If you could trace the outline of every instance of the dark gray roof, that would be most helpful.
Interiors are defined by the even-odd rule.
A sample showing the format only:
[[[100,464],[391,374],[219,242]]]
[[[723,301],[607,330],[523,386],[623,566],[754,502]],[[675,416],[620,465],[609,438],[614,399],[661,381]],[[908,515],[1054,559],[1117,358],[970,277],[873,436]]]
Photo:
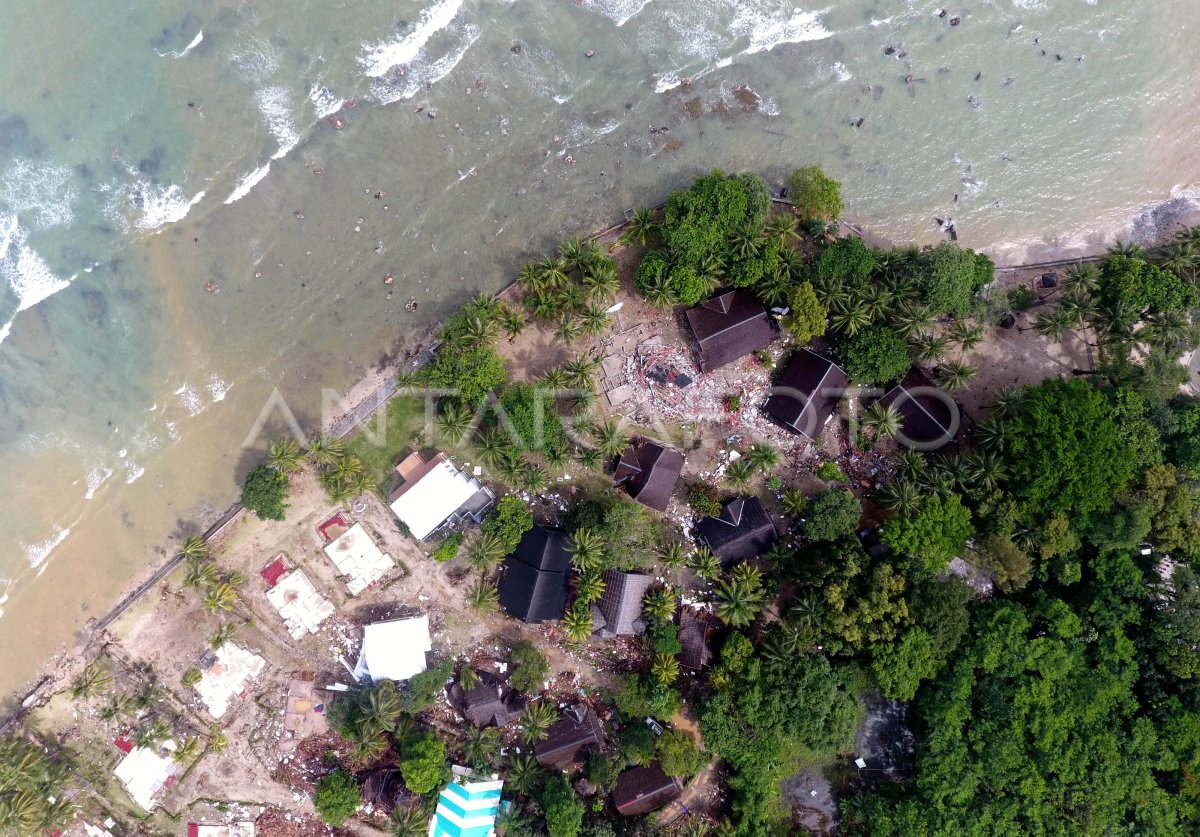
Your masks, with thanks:
[[[568,596],[566,571],[570,565],[570,555],[567,551],[567,537],[564,531],[535,526],[525,533],[514,552],[504,560],[505,573],[499,587],[501,606],[512,615],[530,624],[562,619]]]
[[[777,384],[773,388],[762,410],[780,425],[816,441],[846,388],[847,380],[842,369],[829,360],[803,348],[793,353]]]
[[[654,582],[654,578],[647,574],[626,572],[610,569],[604,573],[605,586],[598,608],[604,623],[597,623],[597,632],[601,637],[630,636],[642,633],[645,628],[644,623],[639,624],[642,611],[642,603],[646,592]]]
[[[758,497],[737,497],[725,503],[719,516],[702,518],[697,524],[697,537],[726,565],[754,558],[766,551],[779,539],[774,525]]]
[[[952,429],[956,429],[955,415],[949,398],[940,396],[930,391],[937,389],[932,381],[919,369],[913,367],[899,383],[878,400],[880,404],[895,407],[901,417],[901,432],[908,440],[937,448],[951,442],[954,437]]]
[[[665,511],[684,464],[684,457],[679,452],[644,438],[640,437],[632,440],[618,462],[614,475],[614,485],[623,486],[632,498],[646,506],[661,512]]]
[[[493,672],[476,672],[479,678],[479,685],[468,691],[463,689],[456,682],[448,691],[451,701],[471,723],[480,727],[493,726],[504,726],[524,712],[525,708],[524,698],[507,688],[506,683]]]
[[[680,655],[680,665],[694,671],[699,671],[711,663],[712,651],[709,643],[710,615],[702,611],[698,612],[690,608],[683,608],[680,613],[680,623],[678,637],[683,649]]]
[[[566,710],[559,719],[547,731],[547,737],[535,745],[535,756],[543,766],[561,766],[577,760],[585,749],[591,747],[602,747],[604,738],[598,720],[587,706],[577,705]]]
[[[777,336],[763,304],[747,290],[738,289],[724,293],[687,310],[686,315],[689,325],[699,344],[701,369],[707,373],[769,345]]]
[[[625,771],[619,775],[612,796],[618,812],[625,816],[643,815],[660,808],[682,795],[679,783],[675,778],[667,776],[657,761],[645,767],[635,767]]]

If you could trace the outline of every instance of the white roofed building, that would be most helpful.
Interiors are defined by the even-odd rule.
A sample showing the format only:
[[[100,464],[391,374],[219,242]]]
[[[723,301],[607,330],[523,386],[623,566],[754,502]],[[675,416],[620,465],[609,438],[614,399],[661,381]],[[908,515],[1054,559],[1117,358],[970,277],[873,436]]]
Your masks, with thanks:
[[[324,548],[326,554],[345,578],[350,595],[356,596],[382,577],[396,565],[386,553],[382,552],[361,523],[356,523]]]
[[[462,472],[440,452],[427,462],[415,451],[403,460],[396,468],[400,483],[390,495],[392,511],[416,539],[425,540],[448,524],[453,525],[467,516],[478,520],[492,503],[495,495],[476,479]]]
[[[432,647],[430,638],[428,616],[392,620],[365,625],[362,647],[353,673],[360,680],[367,676],[374,682],[382,680],[404,681],[426,670],[427,666],[426,654]]]
[[[144,747],[136,747],[123,758],[114,770],[114,774],[125,788],[131,798],[146,811],[150,811],[156,803],[154,798],[173,778],[178,765],[172,757],[160,755],[155,749]]]
[[[231,642],[227,642],[214,652],[207,653],[202,661],[202,677],[194,687],[213,718],[221,718],[234,700],[243,694],[249,683],[262,672],[267,662],[261,657]]]
[[[299,639],[306,634],[315,634],[322,622],[334,614],[335,610],[331,602],[318,592],[311,581],[301,569],[294,569],[285,576],[273,587],[266,591],[266,597],[284,621],[292,639]]]

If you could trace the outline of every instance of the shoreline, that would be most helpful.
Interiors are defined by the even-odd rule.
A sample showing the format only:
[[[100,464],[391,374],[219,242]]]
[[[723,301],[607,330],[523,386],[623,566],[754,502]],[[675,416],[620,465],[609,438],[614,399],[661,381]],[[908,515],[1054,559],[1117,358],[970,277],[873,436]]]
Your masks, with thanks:
[[[102,616],[89,619],[76,631],[76,646],[59,652],[43,662],[37,675],[4,698],[11,706],[0,711],[0,734],[9,732],[42,697],[49,697],[97,652],[98,643],[102,647],[105,630],[152,590],[185,560],[183,553],[170,553],[168,558],[139,580],[132,578],[112,607]],[[379,364],[348,388],[341,402],[352,406],[323,423],[316,432],[344,438],[385,407],[398,388],[397,377],[401,369],[415,370],[427,362],[436,346],[436,336],[443,323],[432,322],[417,335],[396,340]],[[1147,208],[1121,230],[1138,233],[1139,219],[1153,220],[1174,204],[1177,213],[1159,217],[1148,235],[1134,238],[1155,247],[1174,234],[1174,229],[1200,223],[1200,204],[1179,197]],[[1046,269],[1102,259],[1108,245],[1100,242],[1084,253],[1042,261],[995,266],[996,274]],[[202,536],[206,542],[220,538],[232,524],[242,519],[245,513],[238,498],[212,517]],[[839,218],[837,226],[877,247],[896,247],[895,243],[874,234],[869,227]],[[582,238],[587,242],[612,235],[629,223],[628,209],[621,220]],[[501,299],[518,285],[513,278],[493,295]],[[792,202],[773,193],[772,204],[792,206]],[[1058,249],[1069,250],[1077,246],[1064,242]],[[1180,203],[1186,203],[1191,211],[1178,211]],[[661,211],[664,202],[652,207]]]

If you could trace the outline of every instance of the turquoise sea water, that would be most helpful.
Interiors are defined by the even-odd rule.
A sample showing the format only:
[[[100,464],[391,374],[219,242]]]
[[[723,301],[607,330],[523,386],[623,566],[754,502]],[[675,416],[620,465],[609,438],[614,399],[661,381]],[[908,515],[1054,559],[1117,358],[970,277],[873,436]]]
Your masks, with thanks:
[[[983,0],[956,8],[903,0],[570,0],[234,3],[175,0],[84,5],[56,0],[12,0],[0,14],[0,531],[0,689],[14,688],[133,577],[158,560],[171,536],[208,521],[235,496],[237,477],[251,459],[241,446],[264,401],[277,388],[306,425],[322,414],[322,388],[344,389],[389,351],[475,291],[503,286],[522,260],[578,231],[604,226],[713,166],[755,170],[780,184],[794,166],[815,161],[844,181],[848,215],[893,241],[935,242],[934,217],[954,216],[964,244],[992,249],[999,259],[1097,245],[1132,226],[1144,234],[1192,209],[1191,191],[1200,177],[1190,45],[1200,19],[1200,5],[1157,0]]]

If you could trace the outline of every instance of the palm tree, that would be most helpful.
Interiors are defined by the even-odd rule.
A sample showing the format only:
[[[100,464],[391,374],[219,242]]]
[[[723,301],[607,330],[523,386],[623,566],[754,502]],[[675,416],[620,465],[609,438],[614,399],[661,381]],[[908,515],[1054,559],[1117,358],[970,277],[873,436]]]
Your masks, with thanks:
[[[393,680],[383,680],[374,688],[367,692],[359,708],[360,713],[358,723],[359,730],[365,737],[394,730],[402,714],[402,704],[399,692]]]
[[[502,480],[510,485],[517,485],[526,475],[525,463],[516,452],[509,450],[498,464],[496,468],[498,476]]]
[[[1147,257],[1147,250],[1142,246],[1132,242],[1126,243],[1118,239],[1114,244],[1107,249],[1107,253],[1108,257],[1120,257],[1145,260]]]
[[[1063,297],[1058,306],[1058,310],[1070,323],[1071,327],[1078,328],[1083,326],[1097,311],[1097,304],[1091,296],[1077,291],[1072,291]]]
[[[473,416],[467,405],[447,400],[446,406],[441,409],[437,417],[438,428],[451,445],[458,445],[470,429],[473,420]]]
[[[746,221],[734,230],[729,240],[729,250],[743,260],[756,257],[765,242],[764,228],[761,224],[751,221]]]
[[[767,472],[779,466],[781,458],[777,449],[768,443],[753,443],[745,457],[748,463],[756,469]]]
[[[763,554],[763,558],[772,566],[778,569],[785,566],[793,557],[794,553],[792,546],[786,541],[778,541]]]
[[[555,294],[558,304],[559,310],[572,315],[582,310],[586,302],[587,294],[579,284],[570,283],[556,290]]]
[[[777,277],[769,277],[755,285],[754,291],[761,301],[770,307],[781,307],[785,305],[792,287],[791,280]]]
[[[553,318],[559,311],[559,303],[549,290],[543,290],[534,293],[525,298],[526,305],[534,318],[544,321]]]
[[[187,563],[187,571],[184,578],[184,586],[208,589],[219,581],[220,576],[215,564],[208,560],[197,560],[189,559]]]
[[[546,292],[549,288],[544,274],[537,263],[528,263],[518,273],[517,281],[528,294],[537,294]]]
[[[940,386],[953,392],[967,387],[978,371],[976,367],[960,362],[952,361],[940,365],[938,372],[938,382]]]
[[[232,610],[237,595],[234,587],[225,581],[211,588],[205,600],[205,607],[209,612],[214,613],[221,611],[227,612]]]
[[[667,623],[673,619],[677,606],[675,592],[671,586],[663,586],[650,591],[644,596],[643,611],[647,617],[660,623]]]
[[[579,576],[576,589],[578,599],[590,603],[600,599],[606,586],[606,582],[601,574],[593,571]]]
[[[971,484],[986,491],[991,491],[997,489],[999,483],[1004,477],[1004,471],[1003,464],[994,451],[981,451],[968,454],[965,458],[968,476]]]
[[[323,467],[336,465],[345,452],[345,447],[342,441],[326,435],[321,435],[314,438],[309,444],[308,457],[314,464]]]
[[[192,667],[186,670],[181,677],[182,684],[186,687],[194,687],[202,680],[203,676],[202,672],[198,668]]]
[[[539,782],[541,771],[541,766],[532,754],[512,756],[506,772],[505,782],[520,793],[528,795]]]
[[[594,625],[590,610],[584,601],[582,608],[578,602],[575,607],[569,608],[565,613],[563,619],[563,628],[568,640],[574,643],[585,643],[593,632]]]
[[[344,508],[348,507],[350,502],[358,495],[352,484],[342,480],[334,479],[326,488],[327,497],[331,503]]]
[[[672,569],[680,568],[686,565],[688,558],[688,548],[683,542],[676,540],[668,540],[661,549],[659,556],[660,560],[665,567]]]
[[[956,321],[951,326],[948,333],[949,339],[958,345],[961,351],[969,352],[977,346],[983,339],[983,330],[982,326],[970,324],[963,321]]]
[[[133,698],[133,707],[138,711],[150,709],[162,699],[162,692],[152,683],[147,685]]]
[[[388,750],[390,746],[387,737],[382,734],[376,733],[372,734],[360,733],[356,738],[350,752],[351,758],[362,765],[368,765],[381,758]]]
[[[530,463],[524,469],[520,479],[521,485],[528,492],[536,494],[545,490],[548,484],[548,478],[544,470],[536,465]]]
[[[582,467],[588,470],[595,470],[601,465],[601,456],[599,451],[594,448],[580,448],[577,457],[579,462]]]
[[[583,266],[588,261],[587,248],[581,238],[574,237],[562,243],[558,249],[558,254],[568,272],[581,270]]]
[[[574,357],[564,365],[563,369],[568,385],[577,388],[591,388],[594,383],[594,377],[600,366],[600,362],[597,358],[585,355],[580,355]]]
[[[231,622],[221,625],[213,634],[210,639],[210,645],[214,650],[222,647],[235,638],[238,632],[238,624]]]
[[[429,826],[427,814],[421,806],[407,808],[403,806],[397,806],[393,809],[392,816],[391,832],[393,837],[425,837]]]
[[[588,304],[580,315],[579,322],[584,333],[588,335],[597,335],[603,333],[609,325],[609,314],[604,306],[593,304]]]
[[[797,218],[791,212],[777,212],[769,218],[764,228],[765,235],[769,238],[778,240],[781,244],[799,240],[800,236]]]
[[[618,456],[624,451],[628,444],[627,436],[618,422],[611,418],[606,420],[595,428],[594,433],[598,447],[603,455],[610,458]]]
[[[717,581],[715,613],[718,617],[729,626],[736,628],[748,626],[756,619],[763,604],[762,592],[736,579],[721,579]]]
[[[344,454],[337,462],[334,468],[333,472],[337,479],[343,482],[350,482],[360,476],[364,473],[365,467],[360,459],[356,456],[352,454]]]
[[[1174,310],[1149,315],[1145,327],[1139,331],[1137,335],[1139,342],[1143,342],[1155,348],[1167,350],[1172,350],[1178,347],[1188,338],[1190,330],[1190,323],[1187,316],[1183,312]]]
[[[465,551],[465,558],[472,567],[483,574],[489,573],[504,556],[505,552],[504,542],[495,532],[487,531],[472,539],[468,544]]]
[[[880,438],[893,438],[899,433],[902,423],[902,417],[900,411],[893,405],[877,401],[865,409],[863,421]]]
[[[669,275],[665,271],[653,277],[641,290],[644,299],[652,306],[664,309],[672,307],[677,301],[674,288],[671,284]]]
[[[891,307],[893,300],[893,294],[885,288],[878,286],[869,286],[862,292],[861,300],[866,312],[872,323],[883,319]]]
[[[796,600],[794,604],[788,610],[788,621],[800,627],[813,631],[817,631],[824,625],[826,610],[826,599],[815,591],[808,591]]]
[[[915,510],[923,497],[922,493],[913,482],[903,479],[890,481],[881,490],[877,498],[877,502],[880,507],[888,511],[905,514]]]
[[[830,323],[833,328],[851,337],[855,335],[861,330],[871,325],[872,319],[871,312],[865,301],[860,299],[847,299],[832,307],[830,317]]]
[[[131,713],[133,709],[134,700],[133,697],[125,693],[120,693],[110,697],[109,701],[100,712],[101,720],[110,721]],[[195,671],[198,676],[200,671],[194,669],[189,669],[189,671]]]
[[[478,446],[480,457],[486,464],[495,467],[506,457],[510,449],[510,440],[501,428],[495,427],[480,435],[478,441]]]
[[[519,309],[506,305],[501,309],[500,316],[500,325],[509,339],[511,341],[521,334],[525,327],[526,323],[526,318],[524,313]]]
[[[182,739],[172,756],[173,760],[177,763],[185,763],[194,760],[201,752],[200,739],[198,736],[190,736]]]
[[[466,738],[463,747],[463,754],[466,762],[475,768],[481,770],[493,766],[499,754],[501,744],[498,731],[494,729],[482,728],[472,726],[467,729]]]
[[[936,319],[930,307],[918,303],[906,302],[898,306],[892,319],[894,327],[906,338],[911,338],[926,333]]]
[[[1196,250],[1188,240],[1175,242],[1162,250],[1157,259],[1159,265],[1180,277],[1189,280],[1194,279],[1197,265],[1200,260]]]
[[[1063,285],[1065,289],[1071,292],[1077,292],[1089,295],[1095,291],[1099,283],[1099,272],[1095,265],[1081,262],[1066,269]]]
[[[531,703],[522,718],[520,726],[522,739],[530,745],[547,737],[549,727],[557,720],[557,710],[548,702],[543,700]]]
[[[354,478],[350,484],[351,490],[358,496],[372,492],[378,487],[375,479],[372,475],[364,473]]]
[[[710,252],[702,258],[696,269],[697,274],[704,279],[710,291],[719,286],[726,273],[726,266],[723,256],[719,253]]]
[[[1121,301],[1117,301],[1100,306],[1093,317],[1093,324],[1102,340],[1111,343],[1121,343],[1132,338],[1134,326],[1138,320],[1139,312],[1130,308],[1127,304]]]
[[[920,452],[906,448],[897,453],[895,459],[897,465],[898,473],[905,478],[911,479],[926,470],[928,464],[926,459]]]
[[[579,319],[570,315],[563,315],[560,319],[555,331],[555,336],[560,340],[566,343],[572,343],[582,335],[583,331],[583,327]]]
[[[190,560],[195,561],[200,561],[208,557],[208,547],[206,542],[203,538],[196,536],[192,536],[185,539],[180,546],[180,553]]]
[[[665,686],[670,686],[678,679],[680,671],[679,661],[674,655],[666,653],[657,653],[651,666],[651,672],[658,681]]]
[[[537,264],[538,269],[542,276],[546,288],[551,290],[560,288],[568,284],[567,267],[564,261],[556,257],[548,257]]]
[[[100,696],[107,692],[109,686],[112,682],[112,678],[97,661],[86,666],[73,683],[71,691],[73,697],[77,699],[89,699]]]
[[[1015,386],[1004,386],[997,390],[988,409],[993,415],[1004,416],[1011,416],[1017,414],[1022,396],[1022,388]]]
[[[152,723],[139,729],[134,738],[138,746],[142,747],[153,748],[171,737],[172,730],[169,724],[162,718],[155,718]]]
[[[719,576],[721,570],[719,561],[709,548],[702,547],[692,554],[691,565],[696,575],[705,580],[711,580]]]
[[[910,345],[914,355],[920,363],[934,363],[942,357],[948,344],[948,339],[944,336],[921,333],[910,339]]]
[[[1040,313],[1034,320],[1033,328],[1039,334],[1050,338],[1056,343],[1061,342],[1065,334],[1073,326],[1074,318],[1071,312],[1065,312],[1060,308],[1056,308],[1052,311]]]
[[[799,488],[790,488],[783,491],[781,499],[781,506],[785,514],[789,517],[796,519],[802,517],[807,507],[807,497]]]
[[[294,439],[285,438],[276,441],[271,444],[268,451],[268,461],[279,473],[288,476],[299,471],[303,467],[304,459],[300,446]]]
[[[600,570],[604,562],[604,542],[600,535],[587,528],[582,528],[577,530],[569,537],[567,550],[572,554],[572,562],[581,573],[596,572]]]
[[[978,425],[975,432],[981,447],[991,451],[1002,451],[1008,439],[1010,430],[1009,422],[997,415],[990,417]]]
[[[762,581],[763,575],[761,570],[755,565],[748,562],[744,562],[734,567],[730,574],[731,578],[751,590],[760,590],[762,586]]]
[[[544,388],[552,391],[566,388],[567,384],[567,375],[565,370],[561,367],[555,367],[546,371],[543,375],[540,382]]]
[[[644,246],[650,242],[659,231],[660,225],[656,217],[655,209],[647,208],[641,208],[633,212],[620,239],[622,245],[637,243]]]
[[[465,691],[471,691],[480,684],[480,677],[478,673],[472,666],[464,664],[460,670],[458,678],[458,685]]]
[[[753,466],[746,457],[730,462],[727,467],[725,475],[725,479],[735,490],[743,490],[748,486],[754,475],[755,471]]]

